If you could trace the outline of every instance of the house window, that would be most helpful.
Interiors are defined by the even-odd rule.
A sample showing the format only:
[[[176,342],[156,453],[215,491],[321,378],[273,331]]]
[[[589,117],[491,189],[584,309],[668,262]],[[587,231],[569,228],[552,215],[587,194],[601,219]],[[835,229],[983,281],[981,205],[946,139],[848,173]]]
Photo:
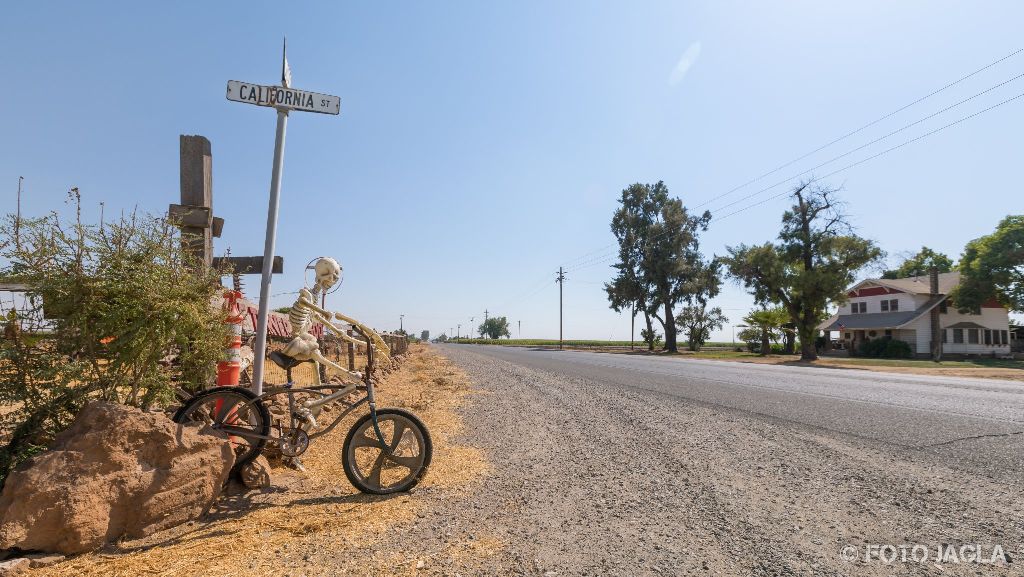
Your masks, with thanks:
[[[848,332],[844,334],[844,338],[848,340],[851,338],[851,333]]]
[[[947,332],[949,332],[945,329],[942,329],[941,332],[942,343],[948,343],[948,337]]]
[[[894,312],[899,310],[899,308],[898,303],[899,303],[898,299],[891,299],[889,302],[889,306],[890,310]]]
[[[978,329],[972,329],[968,329],[967,334],[969,344],[979,344],[979,338]]]
[[[867,302],[860,302],[858,303],[853,303],[853,313],[867,313]]]
[[[881,300],[880,302],[881,308],[881,312],[888,312],[889,310],[889,301],[887,300]]]
[[[988,345],[992,345],[992,331],[988,329],[984,329],[984,344]],[[998,342],[998,331],[996,337]]]
[[[953,329],[953,342],[956,344],[961,344],[964,342],[964,338],[963,329],[956,328],[958,329]]]
[[[1009,344],[1008,339],[1008,332],[1007,330],[1003,330],[1002,332],[1001,330],[1002,340],[1002,345],[1007,345]]]
[[[885,336],[888,337],[892,337],[893,335],[893,331],[890,329],[886,329],[884,333]]]

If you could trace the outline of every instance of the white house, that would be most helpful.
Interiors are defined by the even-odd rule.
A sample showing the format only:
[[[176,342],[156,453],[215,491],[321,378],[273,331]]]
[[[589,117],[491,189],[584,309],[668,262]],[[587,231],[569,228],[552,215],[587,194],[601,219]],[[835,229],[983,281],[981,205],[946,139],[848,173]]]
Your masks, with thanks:
[[[938,309],[939,336],[943,354],[962,355],[1006,356],[1010,354],[1009,318],[1007,310],[994,300],[983,303],[979,314],[960,314],[953,305],[947,302],[947,294],[961,282],[959,272],[937,274],[937,286],[933,287],[929,276],[923,276],[898,279],[869,279],[862,281],[848,289],[848,302],[840,306],[837,314],[819,325],[820,330],[840,332],[840,337],[847,349],[856,350],[862,341],[888,336],[908,343],[918,357],[931,357],[932,337],[932,310]]]

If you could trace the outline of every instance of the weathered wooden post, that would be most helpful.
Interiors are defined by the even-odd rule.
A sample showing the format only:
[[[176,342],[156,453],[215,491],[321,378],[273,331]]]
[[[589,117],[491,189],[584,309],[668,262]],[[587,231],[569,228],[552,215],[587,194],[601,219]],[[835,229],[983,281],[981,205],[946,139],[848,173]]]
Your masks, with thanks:
[[[351,372],[355,370],[355,348],[353,342],[347,342],[348,364],[348,368]],[[347,334],[350,336],[354,336],[354,332],[352,329],[348,329]]]
[[[181,222],[182,242],[188,251],[195,255],[198,260],[208,266],[212,264],[213,238],[219,237],[223,226],[223,219],[213,217],[212,204],[212,154],[210,140],[199,135],[180,135],[180,205],[170,205],[169,214]]]

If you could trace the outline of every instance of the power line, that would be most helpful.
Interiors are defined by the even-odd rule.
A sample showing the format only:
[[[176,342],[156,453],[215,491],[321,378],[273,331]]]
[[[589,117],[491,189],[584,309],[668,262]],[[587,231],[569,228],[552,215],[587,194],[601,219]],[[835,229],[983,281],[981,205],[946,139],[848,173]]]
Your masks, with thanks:
[[[743,202],[801,176],[808,174],[814,170],[846,156],[928,119],[1024,76],[1022,74],[994,86],[924,118],[908,125],[876,140],[834,158],[813,168],[781,180],[772,185],[718,208],[720,210]],[[1024,96],[1024,92],[1015,96],[914,138],[817,178],[827,178],[894,151],[975,117],[990,111]],[[573,272],[599,265],[612,260],[616,257],[618,253],[607,253],[602,257],[591,259],[572,269]],[[722,216],[714,217],[713,221],[719,221],[754,207],[779,198],[788,195],[790,191],[786,191]],[[648,240],[655,240],[671,232],[666,231]]]
[[[759,181],[818,152],[859,133],[958,84],[1023,52],[1023,47],[947,84],[909,103],[782,165],[726,192],[693,207],[693,209],[701,208]],[[916,121],[886,135],[829,160],[811,169],[718,208],[717,211],[735,205],[784,183],[830,163],[845,157],[960,105],[1018,79],[1024,75],[1018,75],[937,112]],[[596,266],[608,261],[606,250],[619,244],[612,243],[573,259],[565,267],[573,271]]]
[[[733,206],[796,178],[809,174],[818,169],[850,155],[937,116],[954,108],[1021,78],[1024,78],[1023,73],[993,86],[902,127],[887,134],[832,158],[800,173],[793,175],[774,184],[714,209],[719,210]]]
[[[818,178],[827,178],[834,175],[874,159],[935,134],[941,131],[956,125],[1018,99],[1024,96],[1024,92],[1003,101],[943,126],[868,157],[836,170]],[[789,194],[789,190],[778,194],[722,216],[714,219],[715,221],[719,221],[754,207]]]
[[[731,194],[806,158],[856,134],[905,110],[978,74],[1024,51],[1022,48],[992,62],[934,91],[874,120],[815,149],[769,171],[753,179],[707,201],[693,208],[699,208]]]

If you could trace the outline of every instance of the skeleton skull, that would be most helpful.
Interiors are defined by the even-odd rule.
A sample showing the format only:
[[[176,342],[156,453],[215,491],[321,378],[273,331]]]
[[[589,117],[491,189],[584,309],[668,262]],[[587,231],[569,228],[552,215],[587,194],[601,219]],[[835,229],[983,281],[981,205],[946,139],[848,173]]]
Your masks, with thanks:
[[[316,282],[319,288],[323,291],[327,291],[336,284],[339,279],[341,272],[341,267],[336,260],[330,257],[322,257],[315,263],[314,268],[316,275]]]

